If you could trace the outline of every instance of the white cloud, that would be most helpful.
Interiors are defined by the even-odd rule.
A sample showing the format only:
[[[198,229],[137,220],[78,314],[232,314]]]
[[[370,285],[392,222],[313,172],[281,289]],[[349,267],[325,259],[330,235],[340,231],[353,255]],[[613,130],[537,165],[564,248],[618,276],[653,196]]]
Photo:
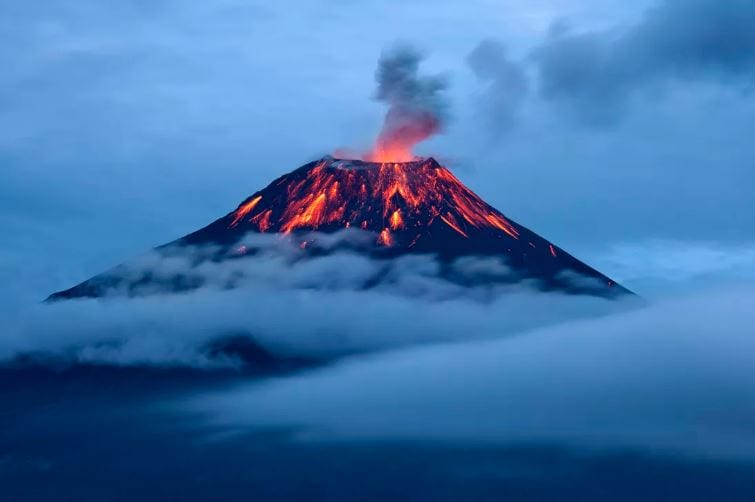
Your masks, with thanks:
[[[329,439],[360,438],[398,438],[500,442],[562,442],[578,446],[646,448],[718,456],[755,456],[755,375],[752,366],[755,287],[750,286],[708,292],[594,320],[565,323],[519,337],[432,346],[366,357],[357,357],[322,370],[204,396],[179,405],[211,414],[212,425],[249,426],[288,425],[300,427],[302,438]]]
[[[207,349],[217,338],[244,335],[279,357],[332,358],[351,353],[378,350],[431,341],[486,338],[507,335],[571,318],[604,314],[633,304],[632,298],[622,302],[591,297],[543,293],[525,283],[493,286],[487,280],[479,286],[462,286],[438,276],[439,265],[430,256],[415,256],[391,260],[375,260],[343,251],[320,258],[301,260],[299,247],[275,237],[260,236],[247,243],[262,250],[252,257],[220,261],[200,260],[213,255],[213,248],[196,248],[162,256],[151,252],[118,271],[133,280],[149,275],[153,280],[130,297],[116,294],[97,300],[70,300],[5,310],[5,331],[0,339],[0,359],[11,359],[23,354],[39,352],[72,360],[115,364],[206,365],[227,364],[229,360],[213,360]],[[453,273],[498,273],[505,270],[500,263],[484,259],[477,265],[465,258]],[[174,284],[178,273],[184,282],[202,286],[198,289],[178,294],[162,294],[153,282],[162,278],[166,284]],[[335,242],[325,238],[324,245]]]

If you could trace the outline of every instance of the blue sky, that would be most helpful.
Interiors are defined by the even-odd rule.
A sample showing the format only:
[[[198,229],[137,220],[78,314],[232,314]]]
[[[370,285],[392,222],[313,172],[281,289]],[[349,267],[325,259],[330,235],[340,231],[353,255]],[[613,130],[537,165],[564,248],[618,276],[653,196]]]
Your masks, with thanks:
[[[378,133],[384,109],[374,99],[374,70],[380,52],[399,41],[414,44],[428,55],[422,70],[448,75],[450,117],[445,133],[420,146],[420,153],[437,156],[467,184],[504,213],[641,292],[650,295],[755,275],[754,146],[755,106],[752,90],[755,73],[755,9],[748,1],[666,0],[636,2],[566,0],[362,2],[329,1],[269,2],[214,1],[210,2],[3,2],[0,13],[0,231],[4,236],[0,259],[1,294],[12,301],[35,301],[142,251],[205,225],[277,176],[338,148],[366,148]],[[476,73],[469,57],[482,43],[494,48],[481,63],[492,71]],[[511,87],[511,74],[522,77],[520,90]]]

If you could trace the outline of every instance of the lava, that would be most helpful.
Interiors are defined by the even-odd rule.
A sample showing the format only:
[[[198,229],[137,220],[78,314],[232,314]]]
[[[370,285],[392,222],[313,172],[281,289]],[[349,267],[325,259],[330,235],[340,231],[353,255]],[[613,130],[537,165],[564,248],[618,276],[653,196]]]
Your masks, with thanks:
[[[441,220],[444,222],[457,232],[466,238],[468,238],[468,234],[461,229],[458,223],[453,215],[449,211],[445,216],[441,216]]]
[[[236,210],[234,214],[234,218],[231,224],[232,227],[235,227],[248,213],[252,211],[255,206],[259,203],[262,198],[261,195],[253,198],[249,201],[243,204]]]
[[[392,213],[390,220],[390,225],[392,230],[398,230],[403,227],[403,220],[401,216],[401,212],[399,208]]]
[[[393,238],[388,228],[384,228],[379,234],[377,242],[382,245],[387,247],[391,247],[394,243]]]
[[[272,193],[259,193],[241,205],[232,215],[228,228],[242,227],[248,231],[290,233],[300,230],[315,231],[329,231],[355,226],[378,234],[377,243],[387,247],[415,243],[421,235],[428,232],[437,221],[467,240],[473,230],[499,232],[512,239],[519,239],[519,230],[501,214],[491,207],[465,186],[447,169],[431,159],[402,163],[395,162],[375,163],[325,158],[306,169],[297,170],[271,185],[285,185],[285,190],[276,190]]]

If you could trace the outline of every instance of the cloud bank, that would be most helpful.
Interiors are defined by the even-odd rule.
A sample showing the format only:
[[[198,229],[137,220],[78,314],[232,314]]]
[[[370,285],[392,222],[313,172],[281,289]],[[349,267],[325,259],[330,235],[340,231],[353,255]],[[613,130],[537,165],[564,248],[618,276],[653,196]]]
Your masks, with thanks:
[[[109,295],[99,299],[58,301],[4,312],[6,330],[0,341],[0,360],[11,361],[20,357],[52,357],[75,363],[209,367],[232,367],[244,364],[226,351],[217,350],[219,340],[246,341],[273,358],[325,361],[351,354],[443,340],[462,340],[511,335],[534,327],[582,316],[598,315],[627,307],[624,302],[543,292],[527,282],[494,285],[490,279],[506,277],[511,271],[498,259],[465,257],[449,265],[454,276],[479,281],[479,286],[463,286],[439,276],[439,263],[429,256],[415,256],[384,261],[345,251],[302,260],[301,249],[292,242],[269,236],[251,236],[243,250],[255,247],[255,256],[218,261],[214,247],[192,248],[182,253],[164,251],[151,253],[113,270],[126,281],[114,284]],[[322,247],[343,245],[342,240],[327,235],[317,238]],[[166,295],[165,287],[180,289]]]
[[[752,286],[707,292],[597,319],[564,323],[519,337],[431,346],[366,357],[358,357],[316,372],[203,396],[178,407],[210,414],[210,424],[235,427],[286,426],[299,428],[301,439],[409,439],[498,443],[560,443],[589,448],[635,448],[713,456],[755,458],[755,409],[752,404],[755,387],[750,355],[755,348],[752,332],[755,316],[750,304],[755,291]]]

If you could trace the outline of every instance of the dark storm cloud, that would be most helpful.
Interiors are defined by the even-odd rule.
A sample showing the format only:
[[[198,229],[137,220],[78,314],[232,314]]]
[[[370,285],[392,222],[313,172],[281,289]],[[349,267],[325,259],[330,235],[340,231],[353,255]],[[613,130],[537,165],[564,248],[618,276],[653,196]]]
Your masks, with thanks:
[[[598,32],[575,32],[562,23],[555,24],[548,39],[535,53],[539,71],[542,95],[547,99],[558,101],[570,106],[583,120],[596,125],[614,123],[637,94],[672,81],[719,81],[746,88],[752,85],[755,74],[755,4],[748,0],[661,0],[657,6],[649,9],[638,23],[629,28]]]
[[[529,84],[524,67],[509,58],[505,47],[502,43],[490,40],[486,40],[480,43],[467,57],[467,63],[479,80],[486,86],[479,97],[480,104],[488,126],[496,133],[503,132],[512,126],[528,91]]]

